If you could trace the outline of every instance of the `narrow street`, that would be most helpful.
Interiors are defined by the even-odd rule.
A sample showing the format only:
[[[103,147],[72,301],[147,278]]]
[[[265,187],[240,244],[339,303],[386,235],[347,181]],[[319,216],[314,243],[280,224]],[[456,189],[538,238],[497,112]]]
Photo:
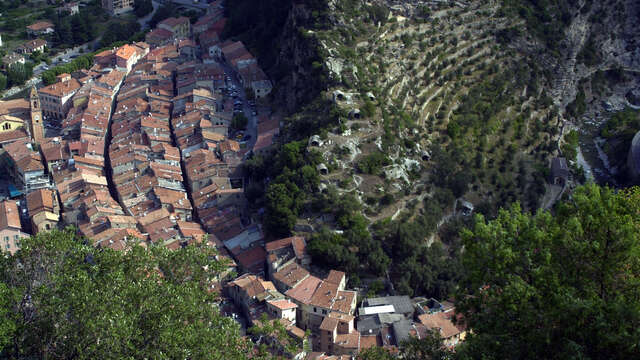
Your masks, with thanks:
[[[253,115],[253,110],[249,104],[247,98],[244,87],[241,84],[237,73],[227,63],[220,63],[224,70],[226,78],[228,76],[231,80],[231,84],[227,84],[227,88],[234,87],[238,93],[238,100],[243,103],[243,111],[248,120],[247,128],[244,132],[244,136],[250,135],[250,139],[246,140],[247,154],[254,148],[257,138],[257,115]]]

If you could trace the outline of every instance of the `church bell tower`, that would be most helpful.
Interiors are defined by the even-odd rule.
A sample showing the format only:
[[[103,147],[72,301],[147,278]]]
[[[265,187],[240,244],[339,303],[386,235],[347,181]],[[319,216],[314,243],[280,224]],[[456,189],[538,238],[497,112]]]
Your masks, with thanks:
[[[30,131],[33,141],[39,144],[41,144],[45,138],[44,133],[44,126],[43,122],[41,106],[39,96],[35,87],[32,87],[30,94],[31,122],[30,120]]]

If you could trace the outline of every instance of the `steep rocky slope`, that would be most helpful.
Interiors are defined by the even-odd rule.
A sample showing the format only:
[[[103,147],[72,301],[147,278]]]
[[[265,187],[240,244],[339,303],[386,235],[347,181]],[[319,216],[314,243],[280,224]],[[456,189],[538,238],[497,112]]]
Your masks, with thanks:
[[[257,211],[264,205],[266,230],[282,236],[292,231],[309,233],[311,251],[317,264],[340,268],[361,277],[385,275],[401,292],[446,295],[457,279],[458,229],[469,220],[471,211],[493,216],[498,208],[519,200],[528,211],[551,205],[562,189],[548,185],[549,163],[554,156],[568,156],[575,182],[581,180],[581,167],[587,167],[591,153],[587,143],[601,130],[595,125],[588,136],[586,114],[633,87],[638,37],[633,31],[637,5],[631,1],[553,1],[507,0],[450,2],[333,0],[290,2],[277,43],[267,49],[272,58],[269,74],[277,81],[273,107],[286,114],[281,142],[286,143],[271,159],[257,157],[247,164]]]

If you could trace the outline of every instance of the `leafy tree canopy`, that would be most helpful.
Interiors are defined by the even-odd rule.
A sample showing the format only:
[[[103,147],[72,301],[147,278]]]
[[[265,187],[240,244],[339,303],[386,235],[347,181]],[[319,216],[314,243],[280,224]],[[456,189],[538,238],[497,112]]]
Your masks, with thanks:
[[[174,252],[162,247],[152,247],[147,250],[135,244],[127,253],[95,248],[76,236],[71,228],[65,230],[39,234],[22,242],[22,249],[12,256],[0,258],[0,358],[79,359],[244,359],[251,344],[241,339],[238,325],[230,318],[221,316],[214,303],[217,294],[208,292],[208,285],[223,270],[223,265],[214,259],[215,251],[205,246],[191,246]]]
[[[523,213],[517,204],[506,210],[501,210],[497,219],[487,222],[479,215],[474,228],[463,233],[465,248],[463,259],[468,278],[456,306],[465,316],[473,330],[460,352],[468,358],[499,359],[547,358],[562,359],[616,359],[637,358],[640,353],[640,290],[640,188],[617,191],[588,184],[576,190],[571,201],[559,205],[554,215],[544,211],[533,215]]]

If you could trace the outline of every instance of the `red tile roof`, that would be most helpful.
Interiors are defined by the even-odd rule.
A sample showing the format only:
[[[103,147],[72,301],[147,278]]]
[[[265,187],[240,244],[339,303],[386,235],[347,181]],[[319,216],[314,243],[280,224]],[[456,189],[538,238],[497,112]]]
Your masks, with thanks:
[[[238,263],[244,268],[251,272],[259,272],[263,270],[266,259],[266,253],[263,247],[259,246],[255,246],[255,247],[243,252],[236,256]]]
[[[53,29],[54,28],[54,24],[50,22],[46,21],[40,21],[35,23],[28,26],[26,28],[32,31],[43,31],[49,28]]]
[[[313,295],[318,287],[323,281],[313,276],[309,276],[294,288],[287,291],[285,295],[303,304],[309,304]]]
[[[11,229],[15,229],[20,230],[21,228],[20,219],[19,215],[18,208],[15,201],[6,200],[1,202],[0,203],[0,230]]]

